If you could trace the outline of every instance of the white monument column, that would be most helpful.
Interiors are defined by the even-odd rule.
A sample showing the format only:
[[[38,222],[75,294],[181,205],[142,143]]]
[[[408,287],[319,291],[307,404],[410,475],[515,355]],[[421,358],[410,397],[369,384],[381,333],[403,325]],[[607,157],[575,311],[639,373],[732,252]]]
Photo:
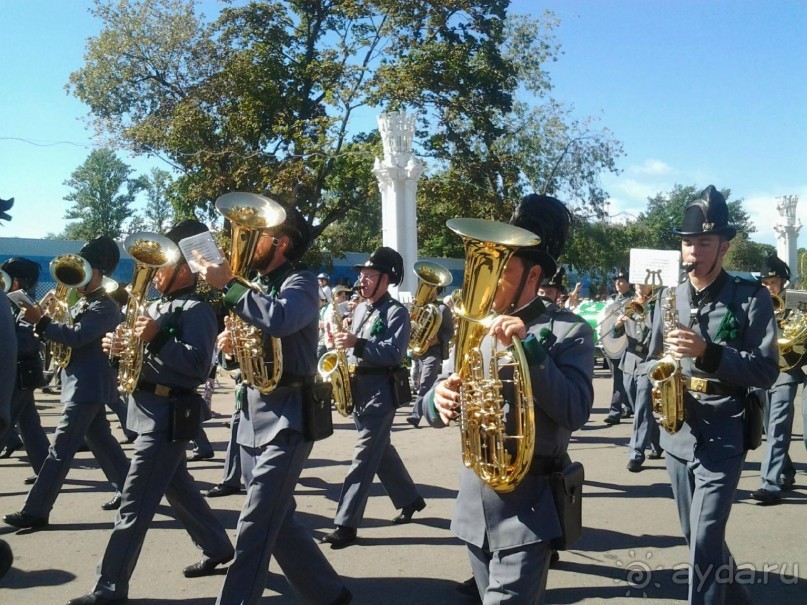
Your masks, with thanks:
[[[423,172],[423,166],[412,153],[412,140],[414,132],[415,116],[402,112],[384,112],[377,119],[383,145],[384,157],[375,159],[373,172],[377,178],[382,199],[382,243],[400,252],[404,263],[404,282],[396,289],[392,289],[395,296],[398,291],[413,293],[417,285],[417,279],[411,270],[418,257],[416,202],[417,181]]]
[[[801,225],[800,221],[796,217],[796,209],[798,201],[798,195],[785,195],[777,198],[777,210],[779,214],[779,221],[773,226],[777,236],[777,256],[788,264],[791,272],[791,284],[799,279],[798,255],[797,240]]]

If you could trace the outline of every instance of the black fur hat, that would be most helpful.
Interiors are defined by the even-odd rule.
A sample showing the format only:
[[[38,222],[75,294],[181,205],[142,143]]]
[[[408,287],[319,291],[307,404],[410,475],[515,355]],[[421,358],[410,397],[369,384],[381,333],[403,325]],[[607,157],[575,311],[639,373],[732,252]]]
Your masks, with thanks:
[[[713,185],[709,185],[697,197],[690,201],[685,210],[682,226],[672,230],[676,235],[683,236],[708,235],[720,235],[725,237],[729,240],[733,239],[736,234],[736,229],[728,224],[728,208],[724,197]]]
[[[523,228],[535,234],[540,239],[540,243],[535,246],[520,248],[515,255],[534,262],[542,267],[544,275],[554,276],[557,271],[557,260],[562,253],[567,239],[571,220],[571,216],[565,205],[555,198],[547,195],[530,194],[522,198],[516,208],[510,220],[510,224]]]
[[[362,264],[352,266],[356,270],[360,270],[363,268],[371,268],[380,271],[389,275],[391,285],[399,285],[403,280],[403,260],[400,254],[390,247],[382,246],[373,251],[367,261]]]
[[[117,265],[120,258],[120,251],[118,245],[111,237],[101,235],[86,243],[80,250],[79,255],[86,259],[92,268],[97,269],[104,275],[109,275],[113,273]]]
[[[12,216],[7,213],[13,206],[14,202],[14,198],[11,198],[7,200],[0,199],[0,219],[8,221],[12,220]]]
[[[5,261],[0,266],[12,279],[17,278],[21,289],[26,290],[34,288],[38,281],[41,270],[39,264],[32,260],[21,257],[13,257]]]
[[[789,280],[791,276],[790,271],[787,265],[783,260],[779,259],[776,253],[772,253],[764,259],[760,271],[760,280],[767,277],[779,277],[785,281]]]

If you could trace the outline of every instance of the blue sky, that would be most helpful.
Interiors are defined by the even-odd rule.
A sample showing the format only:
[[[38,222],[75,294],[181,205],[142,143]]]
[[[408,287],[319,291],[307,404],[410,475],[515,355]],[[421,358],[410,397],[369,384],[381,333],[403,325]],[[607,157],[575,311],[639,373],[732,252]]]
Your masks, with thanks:
[[[807,223],[807,12],[807,3],[800,0],[718,0],[513,0],[512,12],[537,14],[549,8],[562,20],[555,34],[563,49],[558,61],[550,66],[555,98],[574,106],[577,116],[595,115],[624,144],[626,155],[620,162],[621,175],[602,177],[611,196],[610,211],[617,221],[643,211],[647,197],[670,190],[674,184],[731,187],[734,198],[741,197],[758,229],[754,240],[774,244],[775,197],[790,194],[800,195],[799,216]],[[92,134],[82,120],[86,108],[63,90],[70,73],[81,66],[86,38],[98,34],[99,24],[87,13],[88,0],[0,0],[0,19],[4,24],[3,59],[0,63],[0,197],[15,196],[14,220],[0,229],[1,236],[37,237],[64,229],[64,181],[86,158],[92,146]],[[139,173],[158,163],[121,154]],[[201,3],[209,15],[215,8],[215,0]]]

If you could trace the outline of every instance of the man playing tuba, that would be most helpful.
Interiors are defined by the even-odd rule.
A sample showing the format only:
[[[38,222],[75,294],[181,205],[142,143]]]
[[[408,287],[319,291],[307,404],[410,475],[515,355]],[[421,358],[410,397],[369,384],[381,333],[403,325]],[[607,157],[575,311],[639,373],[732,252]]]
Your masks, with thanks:
[[[522,340],[534,394],[535,449],[528,474],[509,492],[494,491],[469,468],[461,469],[460,486],[451,529],[467,546],[477,589],[485,604],[499,603],[513,595],[519,595],[519,603],[542,603],[551,555],[550,541],[560,536],[561,528],[549,484],[549,473],[565,465],[571,433],[583,426],[589,417],[593,403],[594,338],[592,329],[584,319],[536,295],[543,275],[554,275],[568,234],[570,215],[565,206],[555,198],[533,194],[521,199],[510,223],[532,232],[541,239],[539,245],[519,249],[507,264],[495,294],[493,309],[497,314],[480,349],[493,337],[508,347],[514,335]],[[432,426],[443,427],[460,415],[461,378],[453,373],[426,396],[425,417]]]

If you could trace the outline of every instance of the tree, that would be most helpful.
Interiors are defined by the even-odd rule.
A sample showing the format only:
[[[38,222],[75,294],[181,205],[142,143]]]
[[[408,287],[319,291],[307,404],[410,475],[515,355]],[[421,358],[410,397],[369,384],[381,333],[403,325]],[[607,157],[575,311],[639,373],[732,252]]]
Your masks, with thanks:
[[[144,225],[146,229],[156,232],[161,233],[167,230],[175,220],[176,213],[171,202],[170,193],[172,182],[171,174],[167,171],[157,168],[152,168],[149,176],[145,177],[143,182],[147,200],[147,204],[144,212],[145,218]]]
[[[417,138],[440,186],[423,190],[444,193],[446,197],[424,202],[456,215],[503,218],[526,188],[567,193],[594,212],[604,197],[596,182],[600,170],[614,170],[612,161],[622,150],[603,133],[591,133],[585,120],[577,122],[547,95],[552,88],[542,65],[555,59],[557,45],[551,37],[555,19],[508,19],[509,0],[430,0],[413,4],[394,0],[355,0],[338,2],[258,1],[239,7],[227,6],[215,22],[208,22],[195,12],[193,0],[97,1],[93,12],[104,24],[100,35],[88,41],[85,66],[70,76],[69,90],[88,105],[98,132],[137,153],[161,155],[180,173],[176,186],[186,210],[197,208],[211,214],[214,199],[232,190],[258,191],[301,208],[318,236],[338,221],[342,230],[373,221],[379,198],[365,180],[354,180],[355,189],[345,192],[349,179],[333,178],[346,154],[357,154],[350,164],[364,163],[362,174],[368,175],[374,158],[371,146],[350,143],[362,132],[355,117],[360,108],[414,109],[419,115]],[[539,114],[516,98],[525,91],[542,102]],[[435,234],[443,224],[426,228],[427,244],[440,251]],[[338,254],[340,243],[333,238],[326,247]],[[451,197],[456,182],[464,195]],[[526,152],[519,147],[528,139],[532,144]]]
[[[735,271],[758,272],[764,260],[771,252],[775,252],[775,246],[753,242],[743,235],[739,233],[732,241],[729,249],[724,260],[724,267],[728,270]]]
[[[124,230],[124,224],[132,214],[131,207],[137,194],[143,187],[142,180],[129,178],[133,170],[123,162],[110,149],[99,149],[91,152],[85,162],[75,170],[64,184],[74,190],[62,199],[75,203],[66,212],[64,219],[79,221],[67,225],[63,236],[68,239],[87,240],[103,234],[115,239],[119,239]]]

